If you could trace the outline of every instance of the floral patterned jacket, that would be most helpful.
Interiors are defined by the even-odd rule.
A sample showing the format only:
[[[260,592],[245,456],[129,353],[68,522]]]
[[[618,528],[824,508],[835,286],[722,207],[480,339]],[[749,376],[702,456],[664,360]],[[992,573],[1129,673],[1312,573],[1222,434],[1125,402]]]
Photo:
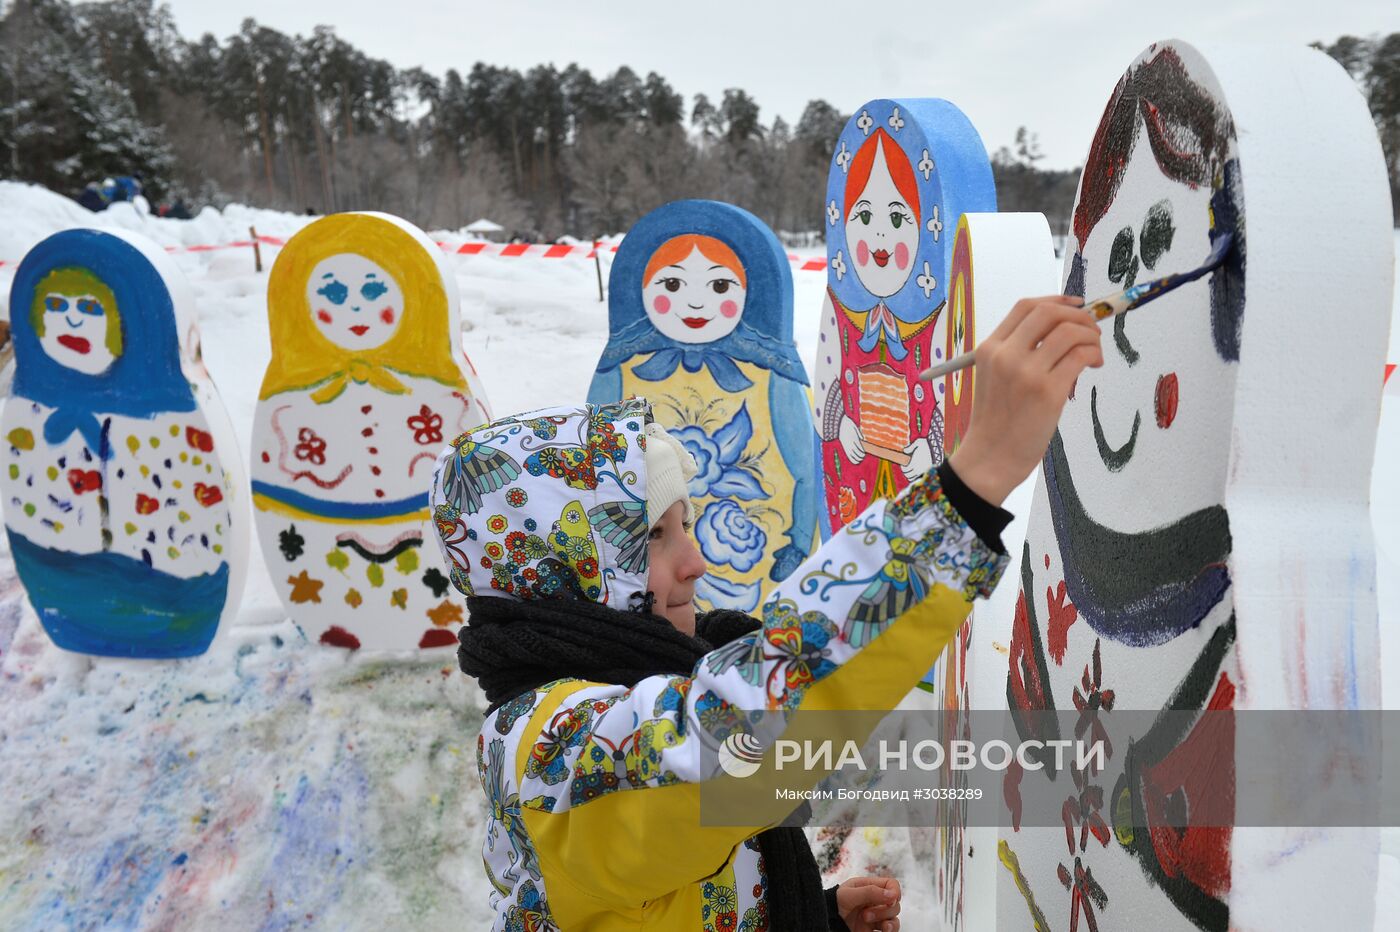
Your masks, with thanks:
[[[967,617],[973,597],[990,593],[1006,562],[980,541],[945,498],[936,475],[929,473],[892,501],[877,501],[807,559],[770,597],[762,608],[763,627],[704,656],[689,676],[658,675],[628,687],[569,679],[546,684],[499,707],[482,723],[477,766],[491,808],[483,858],[493,889],[496,930],[767,930],[766,874],[753,836],[767,826],[715,827],[700,823],[700,786],[718,776],[715,746],[747,721],[744,713],[769,710],[889,710],[914,686]],[[439,458],[432,496],[437,527],[454,584],[465,593],[529,599],[573,596],[625,607],[645,592],[647,531],[642,426],[651,419],[647,403],[632,400],[608,405],[550,409],[492,423],[464,434]]]

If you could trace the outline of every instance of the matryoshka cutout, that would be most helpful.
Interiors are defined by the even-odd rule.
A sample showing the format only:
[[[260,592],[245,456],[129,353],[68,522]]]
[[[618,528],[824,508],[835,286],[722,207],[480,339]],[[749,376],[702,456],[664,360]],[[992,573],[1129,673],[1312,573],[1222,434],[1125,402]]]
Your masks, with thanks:
[[[454,644],[463,613],[447,596],[448,580],[421,551],[430,526],[426,500],[434,461],[443,441],[490,419],[473,369],[461,350],[456,283],[433,244],[417,228],[385,214],[353,213],[328,216],[311,224],[287,242],[272,268],[268,294],[272,355],[256,411],[252,461],[254,503],[263,555],[286,608],[308,635],[332,646],[386,650],[440,647]]]
[[[1385,190],[1363,105],[1341,68],[1312,50],[1221,50],[1207,58],[1191,46],[1173,41],[1148,48],[1121,78],[1102,116],[1080,181],[1065,258],[1065,292],[1092,298],[1199,265],[1222,235],[1234,238],[1224,266],[1104,326],[1104,366],[1081,375],[1050,445],[1031,513],[1012,625],[1006,697],[1022,739],[1053,740],[1064,725],[1028,713],[1049,708],[1072,714],[1079,735],[1132,710],[1181,712],[1140,734],[1115,734],[1106,764],[1009,774],[1003,792],[1015,818],[1000,832],[1001,861],[1017,869],[999,874],[999,909],[1012,922],[1040,911],[1050,923],[1160,929],[1370,927],[1375,848],[1321,828],[1293,838],[1230,826],[1206,814],[1237,803],[1236,778],[1249,763],[1234,744],[1234,727],[1208,722],[1204,712],[1268,708],[1364,708],[1376,702],[1374,567],[1365,507],[1375,421],[1361,413],[1375,401],[1374,381],[1352,373],[1369,352],[1378,365],[1388,304],[1373,283],[1389,276],[1388,222],[1374,206]],[[1318,266],[1345,289],[1346,322],[1319,328],[1310,283]],[[1297,443],[1298,424],[1326,424],[1326,451]],[[1297,360],[1317,360],[1307,399],[1293,397]],[[1052,814],[1020,809],[1031,795],[1055,801]],[[1308,203],[1309,237],[1299,239],[1294,217]],[[1347,534],[1314,536],[1315,527],[1349,527]],[[1305,894],[1325,877],[1327,896]],[[1284,102],[1279,87],[1306,89]]]
[[[952,254],[943,340],[944,359],[970,351],[1001,323],[1016,302],[1025,296],[1055,294],[1059,286],[1059,272],[1046,216],[1035,213],[964,213],[952,234]],[[1012,587],[1005,585],[977,604],[921,684],[930,695],[905,701],[922,709],[939,711],[936,738],[946,743],[961,738],[983,739],[974,729],[986,723],[966,712],[996,708],[1004,695],[1005,646],[1010,636],[1010,607],[1016,604]],[[942,910],[946,929],[978,929],[994,927],[997,861],[971,855],[996,849],[996,828],[969,816],[969,804],[966,797],[934,800],[934,841],[939,880],[934,895]],[[945,450],[951,454],[961,442],[970,424],[977,369],[969,368],[941,378]],[[1010,571],[1016,569],[1034,482],[1028,479],[1009,496],[1005,507],[1018,517],[1000,535],[1012,556]],[[946,760],[935,773],[942,786],[967,789],[970,775]]]
[[[807,379],[792,338],[793,293],[790,266],[779,241],[760,220],[738,207],[711,201],[680,201],[659,208],[638,221],[623,240],[610,274],[610,336],[589,391],[589,403],[604,404],[635,396],[652,401],[656,420],[676,434],[694,454],[701,471],[689,484],[696,511],[695,536],[711,570],[696,586],[699,607],[753,611],[776,582],[786,577],[812,550],[817,538],[818,504],[812,468],[816,439],[811,423]]]
[[[996,210],[995,192],[989,162],[977,131],[956,107],[941,99],[899,101],[878,99],[865,104],[842,131],[829,172],[826,196],[829,272],[815,371],[814,411],[821,440],[825,515],[832,530],[841,528],[875,499],[893,497],[913,479],[940,464],[946,451],[942,385],[919,382],[917,373],[944,358],[944,321],[952,233],[963,212]]]
[[[207,650],[222,620],[236,611],[246,571],[248,535],[243,471],[227,415],[198,356],[198,336],[188,284],[165,252],[142,237],[126,233],[72,230],[52,235],[33,248],[22,261],[12,286],[10,316],[16,356],[15,380],[0,426],[5,441],[4,506],[7,532],[19,576],[46,632],[60,648],[94,655],[158,659],[194,656]]]

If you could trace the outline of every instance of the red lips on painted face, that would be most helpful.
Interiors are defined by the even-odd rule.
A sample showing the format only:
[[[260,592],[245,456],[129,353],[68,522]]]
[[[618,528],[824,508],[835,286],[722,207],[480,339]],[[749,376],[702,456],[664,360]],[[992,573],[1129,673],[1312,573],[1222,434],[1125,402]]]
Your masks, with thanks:
[[[685,325],[693,329],[698,329],[710,322],[711,318],[703,318],[690,317],[686,318],[681,318]]]
[[[84,338],[66,334],[58,337],[56,342],[80,354],[86,354],[90,352],[91,348],[90,342]]]
[[[870,254],[878,267],[883,268],[887,266],[891,255],[888,250],[881,249]]]
[[[363,336],[370,329],[368,325],[356,325],[349,328],[351,332],[358,336]]]

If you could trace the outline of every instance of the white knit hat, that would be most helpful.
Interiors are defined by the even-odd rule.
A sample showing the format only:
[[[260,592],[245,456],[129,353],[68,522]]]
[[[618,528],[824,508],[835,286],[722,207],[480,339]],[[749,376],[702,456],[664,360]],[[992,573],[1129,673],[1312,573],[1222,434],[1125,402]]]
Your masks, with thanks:
[[[648,526],[655,528],[668,508],[677,501],[685,502],[685,521],[692,522],[694,513],[688,490],[688,481],[699,472],[693,457],[683,444],[657,423],[653,422],[646,425],[643,432],[646,439],[645,455]]]

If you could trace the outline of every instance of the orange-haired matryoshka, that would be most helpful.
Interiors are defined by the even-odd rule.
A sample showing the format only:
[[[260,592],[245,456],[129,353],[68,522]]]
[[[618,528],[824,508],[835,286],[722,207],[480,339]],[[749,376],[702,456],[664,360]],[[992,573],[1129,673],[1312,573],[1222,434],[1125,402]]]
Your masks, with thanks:
[[[962,213],[996,211],[995,190],[989,162],[977,131],[957,107],[942,99],[871,100],[844,126],[831,162],[826,193],[828,288],[823,306],[815,370],[814,412],[820,437],[825,516],[834,532],[878,499],[893,498],[906,484],[941,463],[945,449],[943,383],[920,382],[918,373],[944,359],[948,283],[953,234]]]
[[[753,611],[776,581],[784,579],[813,549],[818,533],[815,433],[811,422],[807,375],[793,342],[793,293],[790,264],[780,242],[758,218],[736,206],[712,201],[690,200],[666,204],[637,221],[624,239],[610,273],[610,335],[587,399],[599,405],[637,395],[652,401],[656,419],[685,443],[701,469],[689,486],[696,510],[694,534],[711,570],[695,586],[700,607]]]

